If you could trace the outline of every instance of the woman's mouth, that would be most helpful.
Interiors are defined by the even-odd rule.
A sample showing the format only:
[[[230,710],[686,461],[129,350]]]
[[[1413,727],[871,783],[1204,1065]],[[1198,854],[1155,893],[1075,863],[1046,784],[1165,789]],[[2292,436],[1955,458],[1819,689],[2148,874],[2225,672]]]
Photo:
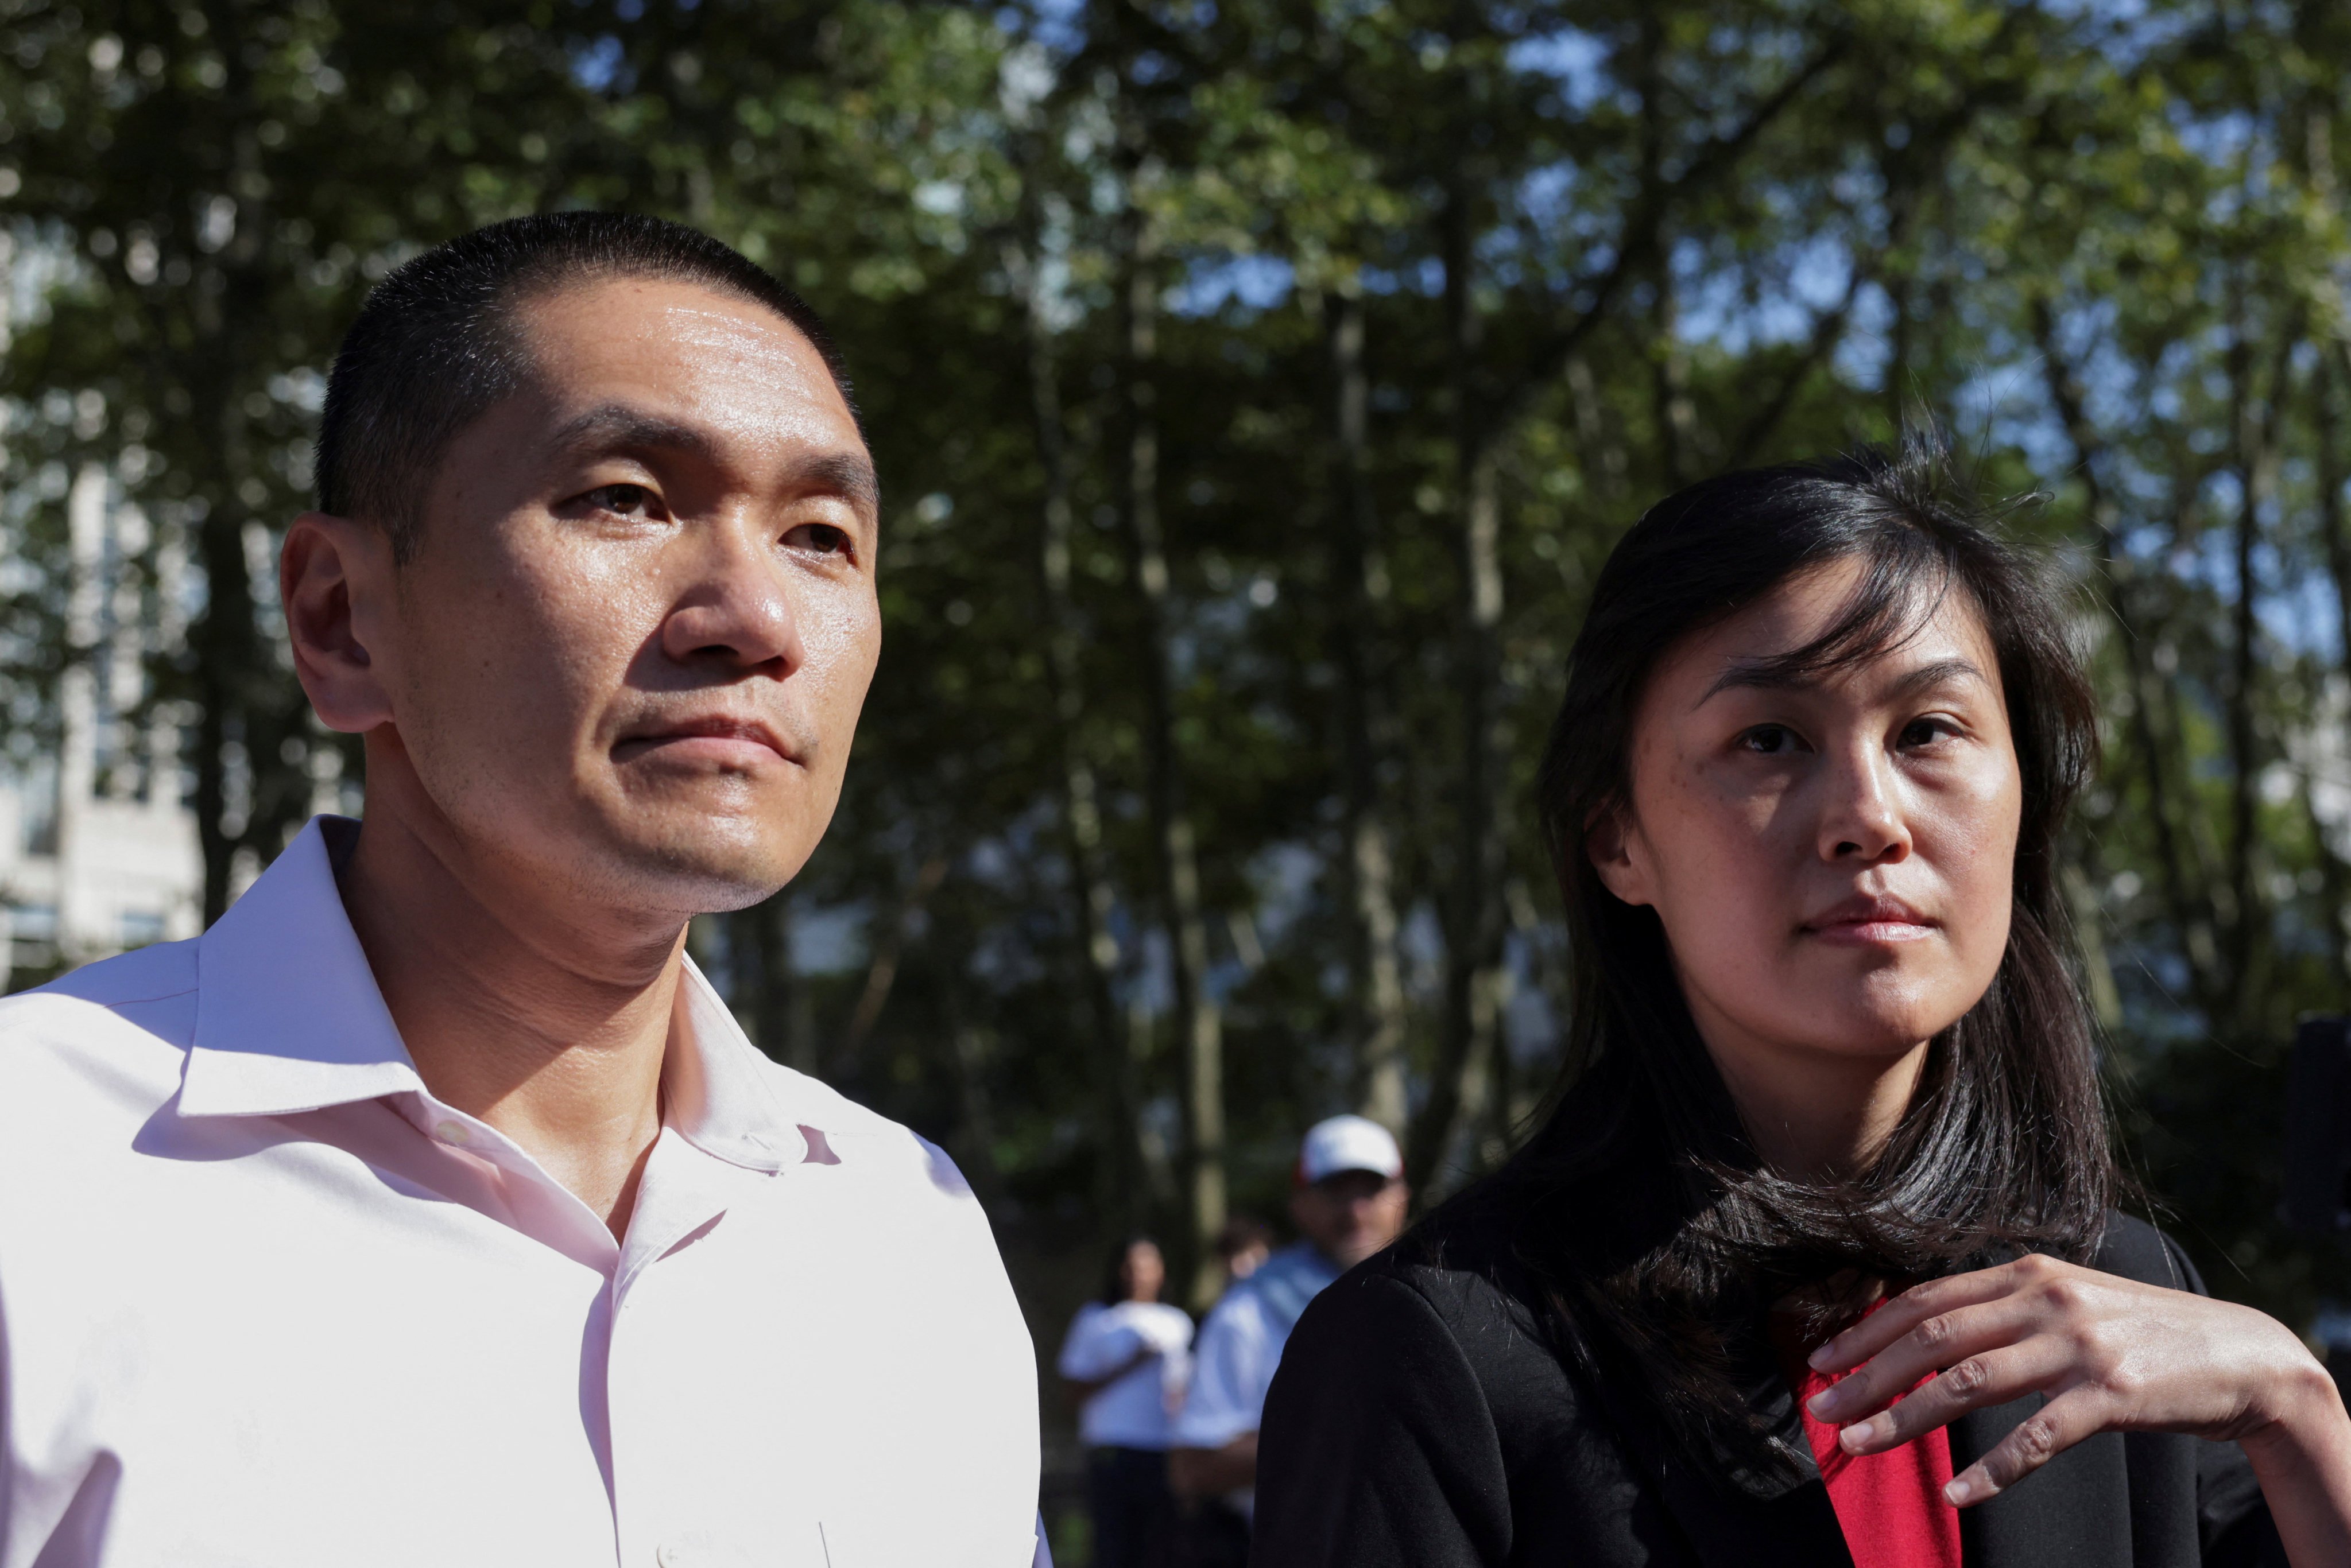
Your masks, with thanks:
[[[1873,946],[1920,940],[1933,934],[1936,924],[1900,899],[1880,895],[1852,898],[1804,921],[1800,929],[1806,934],[1835,945]]]

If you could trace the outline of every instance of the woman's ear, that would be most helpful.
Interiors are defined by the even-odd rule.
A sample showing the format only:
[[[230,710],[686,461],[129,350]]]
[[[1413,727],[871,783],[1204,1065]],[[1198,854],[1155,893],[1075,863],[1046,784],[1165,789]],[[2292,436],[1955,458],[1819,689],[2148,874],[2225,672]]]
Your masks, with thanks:
[[[1597,811],[1588,822],[1584,835],[1584,851],[1604,885],[1618,898],[1630,905],[1644,906],[1655,903],[1644,849],[1636,827],[1628,825],[1623,806],[1609,806]]]
[[[379,649],[371,646],[392,584],[390,544],[382,529],[354,520],[309,512],[290,524],[280,555],[280,591],[297,674],[321,723],[339,732],[364,733],[392,721],[392,711]]]

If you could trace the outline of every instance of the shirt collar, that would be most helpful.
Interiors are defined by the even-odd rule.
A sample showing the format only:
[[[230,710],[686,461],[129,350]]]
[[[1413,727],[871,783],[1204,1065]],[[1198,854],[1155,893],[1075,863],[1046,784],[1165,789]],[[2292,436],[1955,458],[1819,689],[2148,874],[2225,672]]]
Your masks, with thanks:
[[[335,848],[345,848],[360,826],[348,817],[315,817],[199,941],[196,1023],[178,1102],[182,1116],[282,1116],[407,1092],[431,1098],[404,1046],[344,909],[334,871]],[[811,1141],[779,1101],[764,1061],[698,969],[687,959],[676,998],[671,1048],[664,1064],[664,1124],[707,1154],[738,1166],[771,1172],[810,1158]]]
[[[423,1087],[385,1004],[340,900],[326,834],[355,831],[350,818],[316,817],[200,940],[195,1029],[179,1099],[182,1116],[286,1116]]]
[[[663,1064],[664,1123],[705,1153],[742,1167],[771,1172],[812,1158],[811,1128],[798,1124],[780,1101],[767,1060],[748,1040],[735,1017],[690,958],[684,958],[669,1050]]]

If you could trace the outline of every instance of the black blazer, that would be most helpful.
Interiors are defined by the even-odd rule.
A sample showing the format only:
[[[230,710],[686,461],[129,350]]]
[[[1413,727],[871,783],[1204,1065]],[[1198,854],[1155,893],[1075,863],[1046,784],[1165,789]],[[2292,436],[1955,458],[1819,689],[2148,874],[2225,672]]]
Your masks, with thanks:
[[[1420,1233],[1351,1272],[1318,1296],[1294,1329],[1271,1386],[1259,1435],[1255,1568],[1498,1568],[1507,1563],[1563,1568],[1834,1568],[1852,1562],[1786,1386],[1775,1370],[1756,1381],[1752,1398],[1802,1473],[1776,1480],[1701,1465],[1683,1456],[1625,1389],[1590,1386],[1548,1348],[1534,1290],[1512,1261],[1496,1221],[1437,1218],[1438,1243]],[[2237,1447],[2167,1434],[2105,1434],[2070,1449],[2008,1492],[1961,1513],[1965,1561],[1972,1568],[2172,1568],[2285,1563],[2249,1465]],[[2124,1277],[2204,1293],[2203,1283],[2175,1244],[2145,1222],[2116,1215],[2095,1266]],[[1950,1427],[1954,1469],[1964,1469],[2043,1402],[2038,1396],[1966,1416]]]

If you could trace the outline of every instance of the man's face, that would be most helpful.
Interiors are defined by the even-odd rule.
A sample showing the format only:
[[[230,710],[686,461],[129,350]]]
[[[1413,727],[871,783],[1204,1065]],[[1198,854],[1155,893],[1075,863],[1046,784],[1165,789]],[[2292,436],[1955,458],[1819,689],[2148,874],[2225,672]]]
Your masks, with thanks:
[[[1402,1233],[1406,1217],[1408,1189],[1404,1180],[1361,1170],[1339,1172],[1293,1191],[1290,1211],[1301,1231],[1323,1255],[1343,1267],[1351,1267],[1385,1248]]]
[[[388,626],[356,628],[378,656],[392,708],[392,732],[431,803],[470,844],[584,896],[684,914],[747,906],[796,874],[829,824],[881,639],[875,586],[876,501],[871,460],[836,385],[808,339],[767,308],[693,285],[621,277],[568,287],[525,305],[518,325],[535,374],[455,439],[428,489],[414,558],[400,568]]]

